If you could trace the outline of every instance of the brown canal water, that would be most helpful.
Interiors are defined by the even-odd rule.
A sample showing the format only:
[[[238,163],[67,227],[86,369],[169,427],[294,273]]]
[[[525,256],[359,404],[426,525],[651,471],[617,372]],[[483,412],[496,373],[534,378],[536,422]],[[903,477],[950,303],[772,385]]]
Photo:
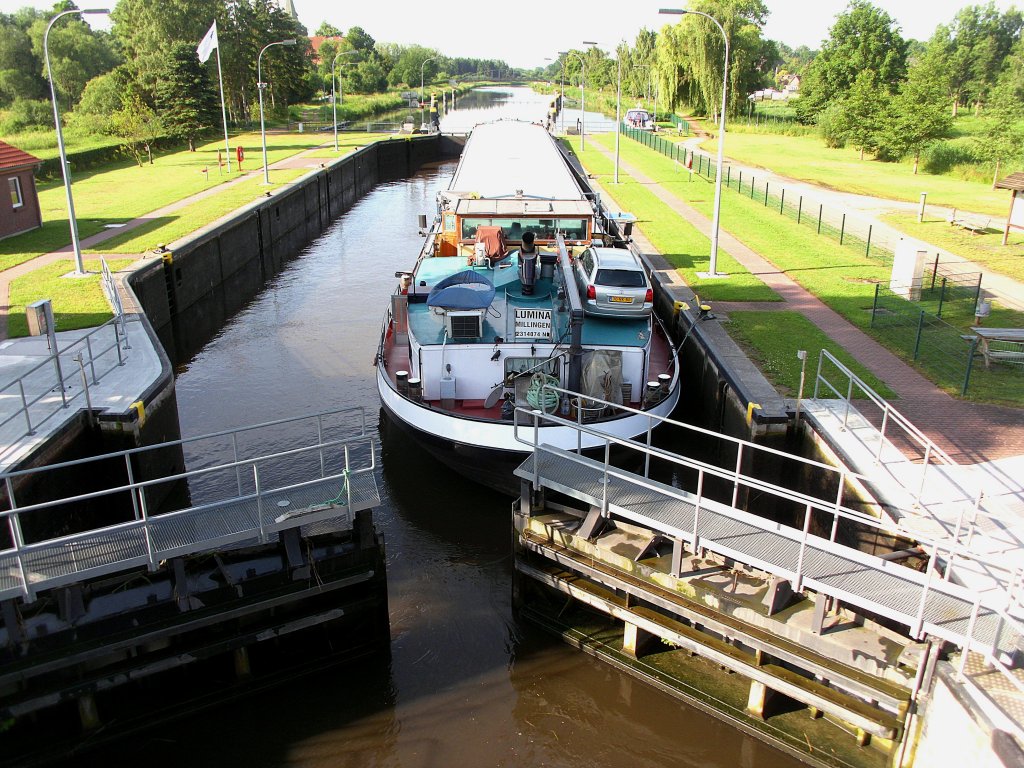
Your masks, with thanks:
[[[331,668],[263,690],[134,737],[101,763],[190,766],[565,766],[684,766],[782,768],[800,764],[765,744],[562,643],[512,613],[511,500],[461,479],[384,424],[382,428],[382,504],[374,513],[375,524],[386,538],[392,639],[389,658]],[[435,192],[445,187],[455,167],[450,163],[426,169],[412,179],[381,185],[346,213],[178,372],[177,393],[183,436],[352,405],[364,406],[373,424],[380,414],[372,363],[395,271],[411,267],[422,243],[416,227],[416,214],[432,212]]]

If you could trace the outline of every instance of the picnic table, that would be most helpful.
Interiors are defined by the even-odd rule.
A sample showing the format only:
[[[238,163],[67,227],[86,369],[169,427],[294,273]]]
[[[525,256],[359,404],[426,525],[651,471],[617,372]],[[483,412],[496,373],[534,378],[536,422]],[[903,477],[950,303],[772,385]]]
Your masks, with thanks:
[[[984,358],[987,369],[993,360],[1017,364],[1024,364],[1024,328],[988,328],[978,327],[971,330],[980,339],[979,348]]]

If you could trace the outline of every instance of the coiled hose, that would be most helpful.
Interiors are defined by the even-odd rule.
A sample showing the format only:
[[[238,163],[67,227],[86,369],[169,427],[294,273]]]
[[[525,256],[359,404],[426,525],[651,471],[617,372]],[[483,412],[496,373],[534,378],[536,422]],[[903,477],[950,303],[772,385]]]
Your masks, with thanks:
[[[537,372],[533,374],[526,394],[526,398],[529,405],[545,413],[552,413],[557,409],[560,397],[557,391],[550,389],[544,390],[545,385],[558,386],[560,382],[556,377]]]

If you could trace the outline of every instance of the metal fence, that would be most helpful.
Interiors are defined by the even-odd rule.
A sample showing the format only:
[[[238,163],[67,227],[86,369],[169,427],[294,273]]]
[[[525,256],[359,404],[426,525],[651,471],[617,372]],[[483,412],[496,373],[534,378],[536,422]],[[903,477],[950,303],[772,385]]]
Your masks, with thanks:
[[[960,330],[943,320],[942,316],[972,318],[981,292],[982,273],[961,271],[957,263],[943,263],[937,252],[925,271],[921,284],[908,293],[912,301],[876,283],[871,315],[871,327],[886,328],[886,339],[932,372],[938,384],[967,394],[976,342],[965,339]],[[891,243],[880,242],[872,226],[806,196],[797,194],[750,171],[738,170],[725,163],[722,182],[724,186],[833,241],[846,251],[871,260],[883,266],[891,266],[894,255]],[[677,162],[688,170],[712,181],[716,178],[716,163],[712,157],[651,133],[623,126],[623,134]]]
[[[851,216],[839,208],[828,206],[812,197],[789,190],[783,185],[769,180],[767,172],[760,176],[755,171],[736,169],[726,162],[723,166],[723,186],[760,203],[764,206],[836,242],[848,251],[887,265],[891,265],[896,244],[888,234],[875,231],[873,225]],[[710,181],[716,178],[716,160],[704,152],[690,149],[680,144],[650,133],[623,126],[622,134],[674,160],[688,170]],[[980,286],[980,274],[976,273]],[[954,267],[947,265],[952,272]]]
[[[911,301],[887,287],[876,283],[871,313],[871,327],[885,330],[885,335],[888,343],[904,351],[909,358],[919,363],[929,371],[938,385],[958,390],[962,396],[967,394],[977,343],[977,337],[965,338],[959,329],[921,307],[920,303]]]

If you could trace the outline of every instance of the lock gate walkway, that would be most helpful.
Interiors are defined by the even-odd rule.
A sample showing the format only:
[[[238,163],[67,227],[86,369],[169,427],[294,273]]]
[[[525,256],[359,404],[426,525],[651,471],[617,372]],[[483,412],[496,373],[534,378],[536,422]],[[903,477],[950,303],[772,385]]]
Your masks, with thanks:
[[[355,513],[380,505],[376,478],[377,446],[361,407],[263,424],[2,475],[8,508],[0,512],[7,535],[0,534],[0,601],[19,597],[29,603],[43,590],[144,566],[154,570],[170,558],[276,541],[281,532],[298,527],[305,534],[351,529]],[[92,504],[124,511],[122,521],[72,533],[31,539],[22,531],[42,517],[53,516],[68,505]],[[119,467],[124,471],[124,483],[28,504],[19,504],[18,487],[44,484],[61,472],[92,472],[112,476]],[[311,435],[302,445],[267,452],[267,436],[304,422]],[[155,502],[178,494],[186,483],[191,502],[169,512],[155,513]],[[168,474],[137,480],[139,465],[150,464],[154,457],[176,468]],[[207,450],[221,457],[210,462],[203,458]],[[186,455],[199,467],[185,470]]]

